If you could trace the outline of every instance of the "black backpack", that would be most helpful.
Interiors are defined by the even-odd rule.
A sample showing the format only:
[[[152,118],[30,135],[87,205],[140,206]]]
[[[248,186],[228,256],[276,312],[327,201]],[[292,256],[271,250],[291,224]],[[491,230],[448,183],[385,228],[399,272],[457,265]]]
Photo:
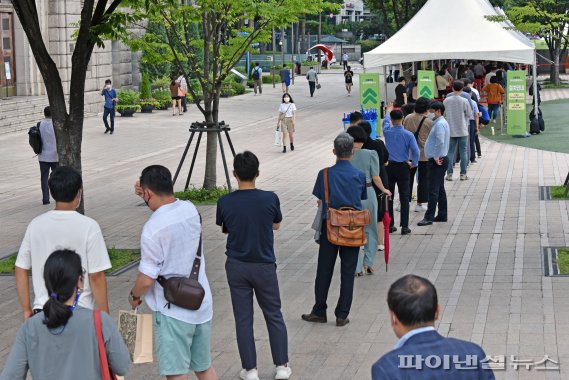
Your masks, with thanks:
[[[544,131],[545,127],[545,125],[544,120],[542,115],[542,111],[538,108],[538,117],[536,121],[535,116],[535,107],[530,113],[529,117],[530,119],[530,134],[539,134],[539,133]]]
[[[33,150],[37,155],[41,154],[43,145],[41,137],[40,128],[40,123],[39,121],[36,125],[31,127],[28,132],[29,139],[29,143]]]
[[[252,74],[252,78],[253,80],[257,80],[261,78],[260,77],[259,69],[257,66],[255,69],[254,67]]]

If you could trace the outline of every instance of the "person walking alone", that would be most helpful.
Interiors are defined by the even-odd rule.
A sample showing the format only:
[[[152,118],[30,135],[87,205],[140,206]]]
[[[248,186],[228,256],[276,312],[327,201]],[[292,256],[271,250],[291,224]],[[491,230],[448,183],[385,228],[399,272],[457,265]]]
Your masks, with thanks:
[[[353,78],[354,74],[350,66],[347,66],[347,70],[344,73],[345,81],[345,85],[347,92],[347,96],[350,96],[352,87],[353,85]]]
[[[318,83],[318,76],[316,72],[312,66],[311,66],[309,70],[306,75],[306,77],[309,83],[310,95],[312,97],[313,97],[316,87]]]
[[[283,135],[283,153],[286,153],[286,148],[287,136],[291,137],[290,138],[290,150],[294,152],[294,137],[296,118],[296,111],[297,109],[291,96],[286,92],[282,97],[282,102],[279,107],[278,124],[281,131]]]
[[[114,132],[115,106],[117,102],[117,94],[114,88],[112,88],[112,84],[110,79],[105,80],[105,85],[101,93],[105,100],[103,117],[103,121],[106,129],[104,133],[106,134],[108,133],[113,134]],[[107,120],[110,115],[110,127]]]
[[[259,380],[253,326],[253,293],[263,313],[268,331],[271,351],[276,373],[274,379],[280,380],[289,379],[292,371],[288,364],[288,336],[281,310],[281,301],[276,270],[276,259],[274,249],[274,231],[279,229],[282,219],[279,197],[274,193],[257,189],[255,184],[259,174],[259,160],[252,152],[246,151],[236,155],[233,165],[234,173],[238,183],[238,190],[220,198],[217,205],[216,222],[228,236],[226,254],[227,258],[225,266],[234,314],[238,348],[242,366],[239,377],[244,380]]]
[[[41,151],[38,155],[38,160],[40,168],[40,176],[42,195],[42,204],[45,205],[50,204],[50,194],[48,184],[49,175],[58,167],[59,163],[55,133],[51,116],[51,110],[49,106],[44,108],[44,119],[39,122],[40,137],[42,142],[42,147]]]
[[[280,70],[279,74],[283,93],[288,93],[291,79],[290,74],[290,70],[288,69],[286,64],[283,64],[283,68]]]
[[[260,96],[262,93],[262,68],[260,67],[258,62],[256,62],[251,74],[252,80],[253,78],[254,88],[254,94],[256,97],[258,91]]]

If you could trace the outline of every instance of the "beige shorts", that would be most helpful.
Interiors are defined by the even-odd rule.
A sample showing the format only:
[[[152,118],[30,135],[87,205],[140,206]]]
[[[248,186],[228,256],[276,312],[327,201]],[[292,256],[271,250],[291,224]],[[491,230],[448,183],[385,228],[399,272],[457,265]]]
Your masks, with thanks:
[[[293,122],[293,118],[285,118],[287,117],[283,118],[281,125],[281,130],[283,134],[294,133],[295,131],[294,123]]]

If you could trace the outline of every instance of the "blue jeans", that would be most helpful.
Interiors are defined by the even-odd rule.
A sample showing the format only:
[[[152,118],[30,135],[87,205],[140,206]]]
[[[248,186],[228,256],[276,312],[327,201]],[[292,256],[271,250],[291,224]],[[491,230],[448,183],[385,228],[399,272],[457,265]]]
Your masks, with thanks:
[[[500,104],[488,104],[488,112],[490,116],[490,119],[493,120],[499,119],[500,115],[499,113],[500,109]]]
[[[115,109],[104,107],[104,110],[103,119],[106,130],[109,131],[113,132],[114,130]],[[110,128],[107,120],[108,116],[110,116]]]
[[[455,163],[456,152],[457,146],[460,154],[460,175],[466,175],[467,171],[467,166],[469,161],[468,152],[469,136],[464,136],[462,137],[451,137],[450,140],[449,151],[447,157],[449,162],[447,172],[447,174],[452,175],[453,173],[453,167]]]

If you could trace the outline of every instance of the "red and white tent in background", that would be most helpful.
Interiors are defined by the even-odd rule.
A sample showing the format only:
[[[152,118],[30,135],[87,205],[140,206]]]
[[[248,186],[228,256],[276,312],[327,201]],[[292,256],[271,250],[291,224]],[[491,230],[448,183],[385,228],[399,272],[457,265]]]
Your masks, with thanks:
[[[534,88],[536,88],[536,58],[535,45],[523,34],[513,29],[512,25],[507,22],[500,23],[488,20],[487,16],[503,16],[503,12],[494,8],[487,0],[429,0],[411,20],[393,36],[375,49],[364,54],[364,64],[366,69],[402,63],[444,59],[487,60],[528,64],[533,65]]]

